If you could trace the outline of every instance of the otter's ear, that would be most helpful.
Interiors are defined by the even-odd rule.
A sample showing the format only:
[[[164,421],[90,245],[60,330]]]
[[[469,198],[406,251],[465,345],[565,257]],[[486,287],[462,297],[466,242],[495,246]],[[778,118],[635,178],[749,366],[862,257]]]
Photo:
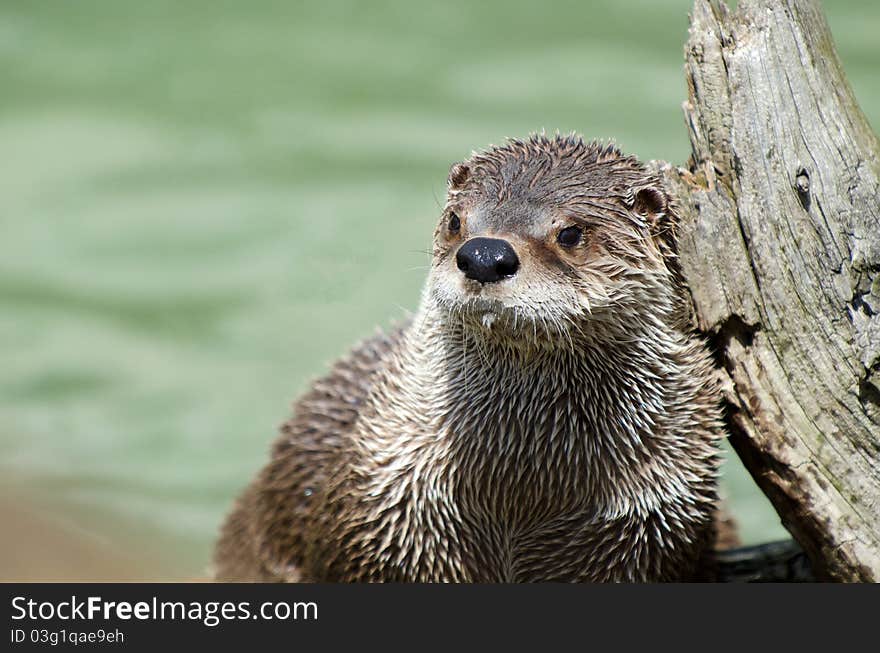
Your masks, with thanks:
[[[448,186],[449,190],[459,190],[464,186],[470,176],[470,168],[464,163],[459,162],[452,165],[449,172],[448,179]]]
[[[638,214],[644,217],[649,225],[654,225],[664,217],[668,210],[668,201],[663,191],[653,187],[644,187],[637,190],[634,196],[632,210]]]

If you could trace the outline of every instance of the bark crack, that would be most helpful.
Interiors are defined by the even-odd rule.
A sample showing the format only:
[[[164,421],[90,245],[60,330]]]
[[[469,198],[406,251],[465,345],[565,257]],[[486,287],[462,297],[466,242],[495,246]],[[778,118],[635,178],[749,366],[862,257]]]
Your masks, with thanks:
[[[735,313],[730,315],[714,330],[706,334],[710,345],[711,351],[717,367],[725,369],[728,373],[732,372],[732,361],[727,354],[730,344],[734,341],[738,342],[744,350],[752,346],[756,333],[761,330],[761,325],[747,322],[741,315]]]

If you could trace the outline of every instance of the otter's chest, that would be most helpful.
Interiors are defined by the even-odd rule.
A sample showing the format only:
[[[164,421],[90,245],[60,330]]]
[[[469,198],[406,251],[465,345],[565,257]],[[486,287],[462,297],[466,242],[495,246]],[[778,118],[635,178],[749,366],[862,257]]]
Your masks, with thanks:
[[[504,528],[518,530],[555,517],[589,509],[593,474],[590,462],[590,443],[597,438],[583,412],[582,398],[543,379],[525,376],[507,379],[507,384],[467,391],[462,403],[468,411],[451,411],[442,436],[448,446],[447,453],[454,462],[455,476],[453,485],[460,510],[474,520],[502,524]]]
[[[485,371],[472,367],[439,383],[420,383],[405,401],[361,424],[363,442],[372,443],[368,456],[378,462],[364,478],[370,519],[358,522],[355,544],[391,548],[404,578],[492,581],[537,580],[621,580],[663,576],[638,565],[655,563],[644,551],[669,547],[668,523],[683,524],[687,518],[663,503],[666,495],[676,507],[679,503],[658,479],[671,479],[671,490],[685,486],[684,478],[672,478],[676,469],[654,435],[661,422],[657,412],[660,402],[634,396],[625,402],[630,411],[621,410],[620,400],[629,391],[598,374],[582,378],[563,368],[558,375],[521,368],[515,373],[502,374],[487,364]],[[380,561],[391,555],[381,550],[374,556]]]
[[[601,580],[626,568],[608,561],[620,553],[619,541],[648,542],[654,526],[651,515],[638,516],[645,489],[635,482],[636,470],[651,466],[646,450],[623,453],[614,444],[633,441],[625,420],[616,419],[617,413],[588,382],[579,382],[575,388],[554,382],[552,378],[524,375],[490,387],[468,388],[460,402],[467,410],[451,410],[440,439],[449,447],[445,453],[454,463],[453,496],[461,522],[462,555],[475,580],[494,581],[561,580]]]

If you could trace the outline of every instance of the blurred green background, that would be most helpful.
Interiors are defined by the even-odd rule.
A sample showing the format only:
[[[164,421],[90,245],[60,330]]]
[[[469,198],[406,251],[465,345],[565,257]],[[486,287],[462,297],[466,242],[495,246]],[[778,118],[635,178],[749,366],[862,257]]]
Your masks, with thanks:
[[[236,494],[259,467],[293,397],[353,342],[415,307],[448,166],[477,148],[544,128],[613,139],[638,156],[684,162],[689,150],[679,105],[686,95],[681,65],[690,0],[662,2],[258,2],[1,2],[0,15],[0,461],[5,543],[0,578],[182,578],[204,575],[218,524]],[[825,6],[849,78],[872,125],[880,125],[880,2],[827,0]],[[783,535],[778,519],[735,461],[728,466],[724,482],[748,542]]]

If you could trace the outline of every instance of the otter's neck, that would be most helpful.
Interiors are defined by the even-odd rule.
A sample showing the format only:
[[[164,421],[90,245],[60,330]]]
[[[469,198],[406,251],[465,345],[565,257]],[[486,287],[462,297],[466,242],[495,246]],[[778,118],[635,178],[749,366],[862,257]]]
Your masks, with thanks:
[[[437,312],[426,308],[416,317],[410,329],[395,375],[397,383],[394,400],[404,403],[397,412],[421,423],[414,438],[408,432],[392,446],[408,449],[416,465],[425,469],[441,459],[449,473],[458,477],[447,481],[481,496],[484,503],[515,511],[517,506],[556,506],[563,510],[566,502],[583,502],[586,497],[609,506],[626,494],[636,495],[652,488],[645,475],[671,474],[680,443],[667,427],[671,405],[668,387],[688,372],[677,367],[682,336],[657,324],[633,325],[627,338],[615,341],[565,340],[558,346],[525,346],[453,323]]]

